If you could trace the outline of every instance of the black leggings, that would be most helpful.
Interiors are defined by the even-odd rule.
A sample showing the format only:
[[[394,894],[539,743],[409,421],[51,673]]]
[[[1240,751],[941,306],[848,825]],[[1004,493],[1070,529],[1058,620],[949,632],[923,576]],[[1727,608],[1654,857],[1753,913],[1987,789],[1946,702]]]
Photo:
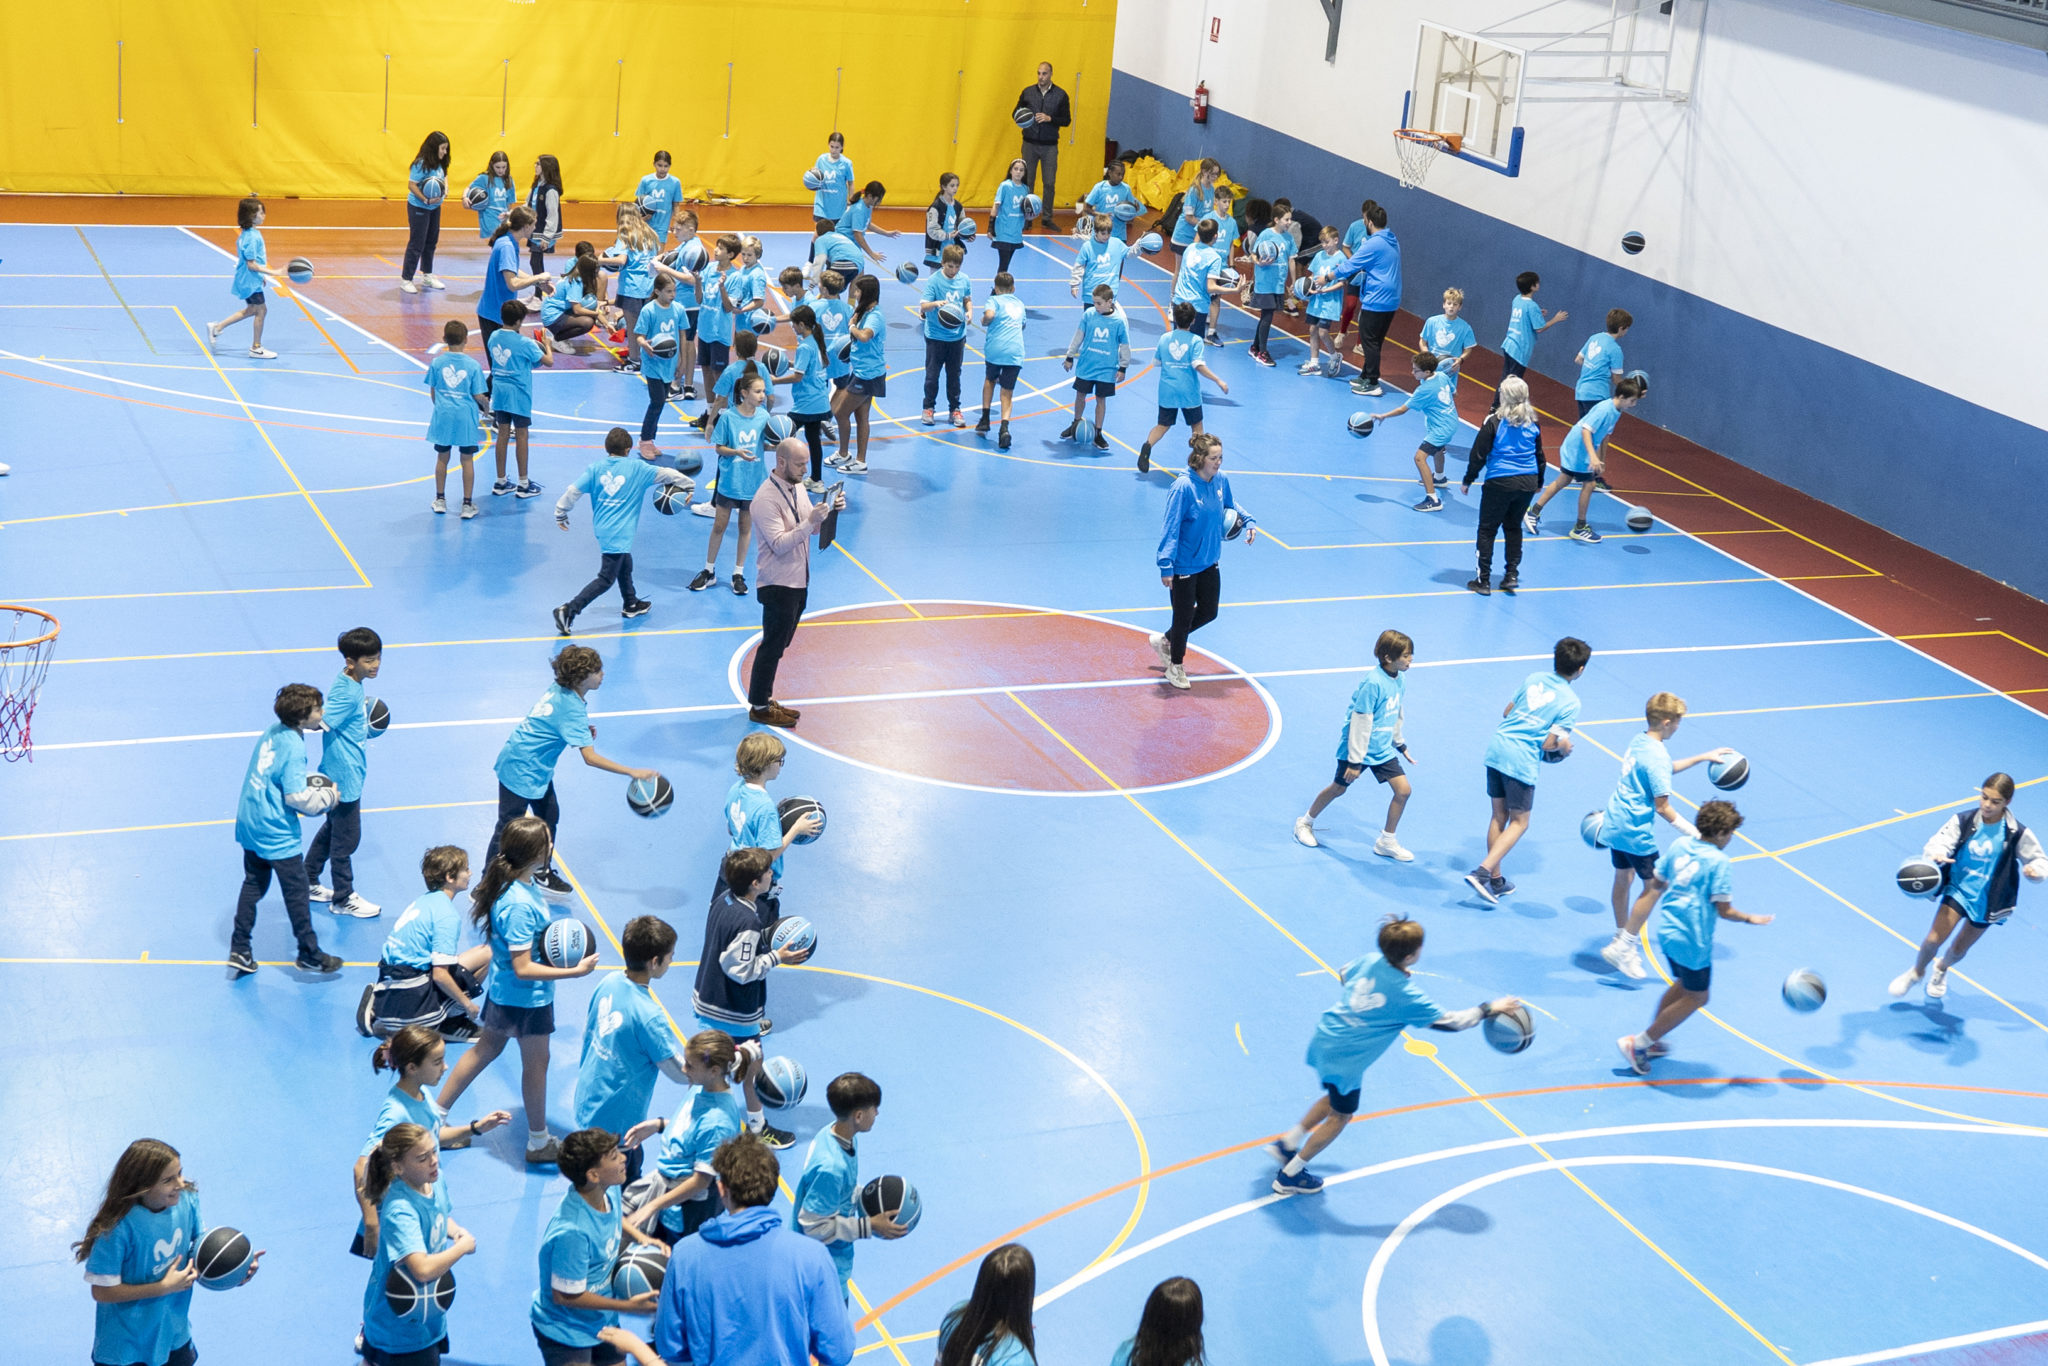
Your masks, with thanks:
[[[811,414],[791,414],[791,421],[802,430],[808,445],[810,454],[810,478],[814,481],[823,481],[823,424],[832,418],[829,413]]]
[[[640,434],[642,442],[654,442],[659,420],[667,402],[670,381],[643,375],[648,393],[648,404],[641,425]]]
[[[1378,384],[1381,374],[1381,351],[1391,322],[1395,315],[1393,311],[1369,311],[1361,308],[1357,315],[1361,353],[1360,357],[1361,379],[1367,385]]]
[[[1517,476],[1511,480],[1493,480],[1483,484],[1477,531],[1477,578],[1483,582],[1490,581],[1495,533],[1505,530],[1505,573],[1517,573],[1522,553],[1523,517],[1535,495],[1536,476]]]
[[[1212,565],[1193,574],[1176,576],[1170,588],[1172,620],[1167,636],[1170,645],[1172,662],[1183,664],[1189,635],[1214,620],[1218,614],[1220,603],[1220,565]]]
[[[1011,259],[1015,252],[1021,249],[1022,243],[1012,243],[992,242],[998,258],[998,272],[1008,272],[1011,268]]]
[[[498,788],[498,811],[497,820],[485,855],[484,866],[488,867],[496,855],[504,829],[513,820],[530,812],[541,819],[548,829],[552,841],[559,823],[559,804],[555,787],[552,781],[541,797],[529,799],[514,793],[500,782]]]
[[[431,275],[434,269],[434,260],[440,229],[440,207],[422,208],[407,202],[408,240],[403,257],[402,278],[408,281],[413,280],[416,269]]]
[[[1260,312],[1251,348],[1254,353],[1263,353],[1267,350],[1270,338],[1272,323],[1276,310],[1272,308],[1263,308]]]
[[[558,341],[568,341],[585,335],[592,331],[595,325],[595,318],[568,313],[547,324],[550,334]]]

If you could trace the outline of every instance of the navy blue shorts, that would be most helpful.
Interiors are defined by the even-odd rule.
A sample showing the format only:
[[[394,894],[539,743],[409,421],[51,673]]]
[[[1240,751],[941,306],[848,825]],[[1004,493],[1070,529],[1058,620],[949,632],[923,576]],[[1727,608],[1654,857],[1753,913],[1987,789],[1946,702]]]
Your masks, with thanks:
[[[853,376],[848,387],[856,397],[877,399],[886,397],[886,374],[870,377]]]
[[[985,366],[985,382],[999,388],[1007,393],[1014,391],[1021,372],[1021,365],[1012,364],[1004,365],[990,363]]]
[[[1534,785],[1509,776],[1488,765],[1486,781],[1487,793],[1490,798],[1503,800],[1509,815],[1526,813],[1532,810],[1535,790]]]
[[[1324,1082],[1324,1088],[1331,1110],[1340,1115],[1350,1116],[1357,1112],[1361,1100],[1362,1088],[1346,1091],[1339,1091],[1334,1084]]]
[[[1708,992],[1711,978],[1711,967],[1701,968],[1688,968],[1667,957],[1667,963],[1671,974],[1678,985],[1689,992],[1703,993]]]
[[[1955,898],[1946,896],[1942,899],[1941,906],[1952,911],[1958,916],[1972,924],[1983,926],[2002,924],[2011,916],[2012,908],[1980,914],[1965,908]]]
[[[1178,418],[1184,418],[1190,427],[1199,427],[1203,421],[1203,407],[1198,405],[1190,408],[1178,408],[1163,406],[1158,408],[1156,425],[1167,428],[1174,426]]]
[[[188,1339],[186,1343],[174,1349],[166,1360],[165,1366],[193,1366],[197,1359],[196,1349],[192,1341]],[[95,1357],[96,1366],[117,1366],[113,1363],[98,1363]],[[134,1363],[133,1366],[147,1366],[143,1363]]]
[[[1577,417],[1584,418],[1601,400],[1591,400],[1580,398],[1575,400],[1577,407]]]
[[[529,415],[517,414],[494,410],[493,415],[494,422],[500,426],[509,425],[515,429],[521,430],[529,428],[531,424],[531,419]]]
[[[699,344],[699,363],[704,368],[713,371],[721,370],[730,362],[730,351],[728,342],[712,340],[702,340]]]
[[[486,999],[480,1018],[481,1026],[486,1030],[518,1038],[551,1035],[555,1030],[553,1003],[535,1006],[513,1006]]]
[[[697,336],[698,317],[699,309],[691,308],[684,311],[684,320],[683,335],[686,339],[695,340]]]
[[[244,301],[246,305],[253,307],[260,307],[266,304],[264,291],[258,290],[245,297]]]
[[[1591,483],[1597,478],[1596,474],[1591,471],[1576,471],[1568,469],[1561,469],[1560,473],[1566,478],[1575,483]]]
[[[444,1354],[450,1351],[449,1340],[444,1336],[441,1341],[428,1347],[400,1352],[390,1351],[379,1348],[365,1336],[362,1357],[367,1366],[438,1366]]]
[[[1647,854],[1636,854],[1609,848],[1612,867],[1618,871],[1629,871],[1647,882],[1654,877],[1658,856],[1655,852]]]
[[[1421,453],[1432,457],[1441,458],[1445,451],[1447,443],[1441,444],[1425,441],[1418,446]]]
[[[852,383],[852,375],[832,376],[831,383],[833,388],[842,390],[850,387]]]
[[[473,456],[479,451],[480,447],[476,445],[466,445],[459,448],[461,455],[466,458]],[[446,456],[451,453],[451,447],[444,445],[438,445],[434,447],[438,454]]]
[[[1093,396],[1107,399],[1115,395],[1117,386],[1115,380],[1107,381],[1076,379],[1073,384],[1074,392],[1082,398]]]
[[[534,1327],[533,1332],[543,1360],[543,1366],[618,1366],[626,1359],[619,1349],[602,1342],[589,1346],[572,1346],[550,1338]]]

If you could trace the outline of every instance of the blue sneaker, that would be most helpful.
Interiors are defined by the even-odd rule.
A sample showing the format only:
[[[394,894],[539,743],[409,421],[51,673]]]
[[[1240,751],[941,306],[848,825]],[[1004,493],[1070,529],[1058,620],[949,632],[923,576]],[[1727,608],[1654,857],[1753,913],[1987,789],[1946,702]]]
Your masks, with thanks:
[[[1491,880],[1489,890],[1496,901],[1513,893],[1516,889],[1515,885],[1504,877],[1496,876]]]
[[[1294,1158],[1298,1150],[1287,1146],[1284,1139],[1277,1139],[1263,1147],[1262,1151],[1283,1166]]]
[[[1324,1187],[1324,1179],[1305,1169],[1290,1176],[1284,1171],[1276,1174],[1272,1182],[1272,1189],[1276,1194],[1289,1195],[1316,1193]]]
[[[1477,895],[1489,905],[1498,904],[1500,898],[1493,889],[1493,877],[1480,867],[1464,877],[1464,881]]]

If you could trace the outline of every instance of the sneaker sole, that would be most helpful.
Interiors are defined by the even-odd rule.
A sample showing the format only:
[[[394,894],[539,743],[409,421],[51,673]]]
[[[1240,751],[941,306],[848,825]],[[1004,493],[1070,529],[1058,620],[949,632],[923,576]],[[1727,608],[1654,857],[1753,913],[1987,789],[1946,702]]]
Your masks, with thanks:
[[[1474,892],[1490,905],[1499,905],[1499,899],[1489,887],[1481,886],[1475,878],[1468,875],[1463,880]]]
[[[1405,863],[1414,861],[1413,853],[1406,851],[1398,852],[1380,849],[1376,844],[1372,851],[1375,855],[1392,861]]]

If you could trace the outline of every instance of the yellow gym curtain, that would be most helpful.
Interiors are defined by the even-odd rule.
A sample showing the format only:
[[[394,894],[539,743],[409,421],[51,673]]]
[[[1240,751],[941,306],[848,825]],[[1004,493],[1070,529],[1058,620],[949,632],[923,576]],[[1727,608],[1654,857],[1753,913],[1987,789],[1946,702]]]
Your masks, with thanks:
[[[349,0],[77,0],[19,5],[0,64],[0,189],[22,192],[148,193],[397,198],[418,143],[433,129],[451,138],[456,192],[502,148],[523,188],[538,152],[558,156],[570,199],[607,200],[628,194],[659,146],[670,151],[686,188],[762,202],[804,203],[799,178],[838,126],[860,178],[885,181],[892,205],[927,203],[943,170],[959,172],[967,202],[983,206],[1017,147],[1011,103],[1044,58],[1072,99],[1076,124],[1062,141],[1060,199],[1070,202],[1097,179],[1105,129],[1115,0],[859,0],[750,7],[662,0]]]

